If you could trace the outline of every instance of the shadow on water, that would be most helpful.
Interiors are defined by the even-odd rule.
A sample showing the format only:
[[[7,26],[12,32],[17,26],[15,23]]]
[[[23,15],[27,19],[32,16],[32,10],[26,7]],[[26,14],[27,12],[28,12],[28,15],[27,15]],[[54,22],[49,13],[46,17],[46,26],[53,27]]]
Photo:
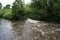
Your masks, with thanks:
[[[24,21],[13,21],[13,22],[8,20],[2,19],[0,19],[0,40],[60,40],[60,27],[59,29],[60,25],[60,24],[49,23],[45,22],[37,21],[30,19],[28,19]]]

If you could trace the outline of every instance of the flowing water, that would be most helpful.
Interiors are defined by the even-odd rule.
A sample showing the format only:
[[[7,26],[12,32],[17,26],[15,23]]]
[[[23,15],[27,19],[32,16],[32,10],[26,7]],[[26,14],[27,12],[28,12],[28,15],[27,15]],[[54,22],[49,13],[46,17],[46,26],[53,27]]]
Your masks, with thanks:
[[[40,21],[36,21],[31,19],[28,19],[24,21],[11,21],[4,19],[0,19],[0,40],[60,40],[60,24],[53,23],[49,23]]]

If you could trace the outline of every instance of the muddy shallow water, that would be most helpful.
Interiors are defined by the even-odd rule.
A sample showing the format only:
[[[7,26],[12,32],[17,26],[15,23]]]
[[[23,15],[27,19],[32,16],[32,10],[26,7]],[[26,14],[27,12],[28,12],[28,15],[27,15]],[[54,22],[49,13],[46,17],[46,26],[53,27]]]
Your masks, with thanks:
[[[3,19],[0,19],[0,40],[60,40],[60,24],[49,23],[45,22],[37,21],[29,19],[28,19],[24,21],[12,21],[14,22]]]

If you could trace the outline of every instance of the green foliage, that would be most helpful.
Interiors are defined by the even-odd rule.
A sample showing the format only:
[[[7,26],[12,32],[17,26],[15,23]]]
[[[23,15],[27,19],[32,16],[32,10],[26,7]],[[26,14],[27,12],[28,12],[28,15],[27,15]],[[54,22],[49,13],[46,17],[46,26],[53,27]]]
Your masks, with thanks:
[[[47,14],[46,20],[49,21],[56,22],[60,22],[59,20],[60,20],[59,16],[60,18],[60,1],[58,0],[50,0],[46,2],[48,2],[48,3],[46,7],[48,7],[46,9],[48,16]],[[48,4],[49,4],[49,5],[48,6]]]
[[[43,18],[45,18],[47,14],[45,13],[47,12],[43,5],[43,4],[42,0],[32,0],[32,3],[28,5],[27,4],[29,12],[28,13],[28,17],[32,19],[39,20],[43,20]]]
[[[13,19],[13,14],[11,9],[1,9],[0,12],[0,18],[12,19]]]
[[[17,0],[13,3],[12,10],[13,14],[14,12],[14,19],[18,20],[17,19],[23,20],[27,18],[26,17],[24,11],[25,9],[22,2],[24,1],[21,0]]]
[[[5,9],[6,11],[4,15],[2,16],[7,19],[12,19],[13,18],[13,14],[11,10],[12,9]]]
[[[27,18],[35,19],[36,20],[48,21],[52,22],[50,21],[55,22],[60,22],[60,0],[31,0],[33,1],[29,4],[24,5],[24,1],[22,0],[15,0],[14,4],[13,2],[12,10],[8,8],[10,8],[10,5],[7,5],[5,9],[0,9],[0,17],[6,18],[9,19],[13,19],[18,20],[16,19],[25,20]],[[0,3],[1,6],[0,7],[2,6]]]
[[[3,17],[4,12],[0,9],[0,17]]]
[[[32,0],[32,2],[30,6],[31,9],[34,10],[32,9],[36,9],[33,11],[31,12],[33,13],[28,14],[31,16],[29,17],[36,20],[49,21],[56,22],[60,22],[59,19],[60,21],[60,1],[58,0]]]

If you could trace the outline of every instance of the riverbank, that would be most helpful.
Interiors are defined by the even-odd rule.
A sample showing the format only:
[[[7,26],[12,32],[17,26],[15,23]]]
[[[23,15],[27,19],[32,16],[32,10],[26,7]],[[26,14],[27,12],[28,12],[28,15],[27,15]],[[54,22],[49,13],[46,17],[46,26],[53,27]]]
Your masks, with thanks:
[[[50,22],[50,23],[60,23],[60,21],[59,20],[52,20],[52,18],[49,20],[48,18],[43,18],[43,19],[42,18],[39,18],[37,16],[41,16],[42,17],[41,15],[36,15],[36,13],[29,13],[29,12],[26,12],[24,15],[21,15],[19,14],[16,16],[15,13],[12,13],[12,9],[0,9],[0,18],[8,19],[8,20],[21,20],[22,21],[22,20],[27,20],[27,18],[32,18],[32,19],[39,20],[39,21]],[[35,17],[37,17],[36,19]],[[33,18],[34,17],[34,18]]]

